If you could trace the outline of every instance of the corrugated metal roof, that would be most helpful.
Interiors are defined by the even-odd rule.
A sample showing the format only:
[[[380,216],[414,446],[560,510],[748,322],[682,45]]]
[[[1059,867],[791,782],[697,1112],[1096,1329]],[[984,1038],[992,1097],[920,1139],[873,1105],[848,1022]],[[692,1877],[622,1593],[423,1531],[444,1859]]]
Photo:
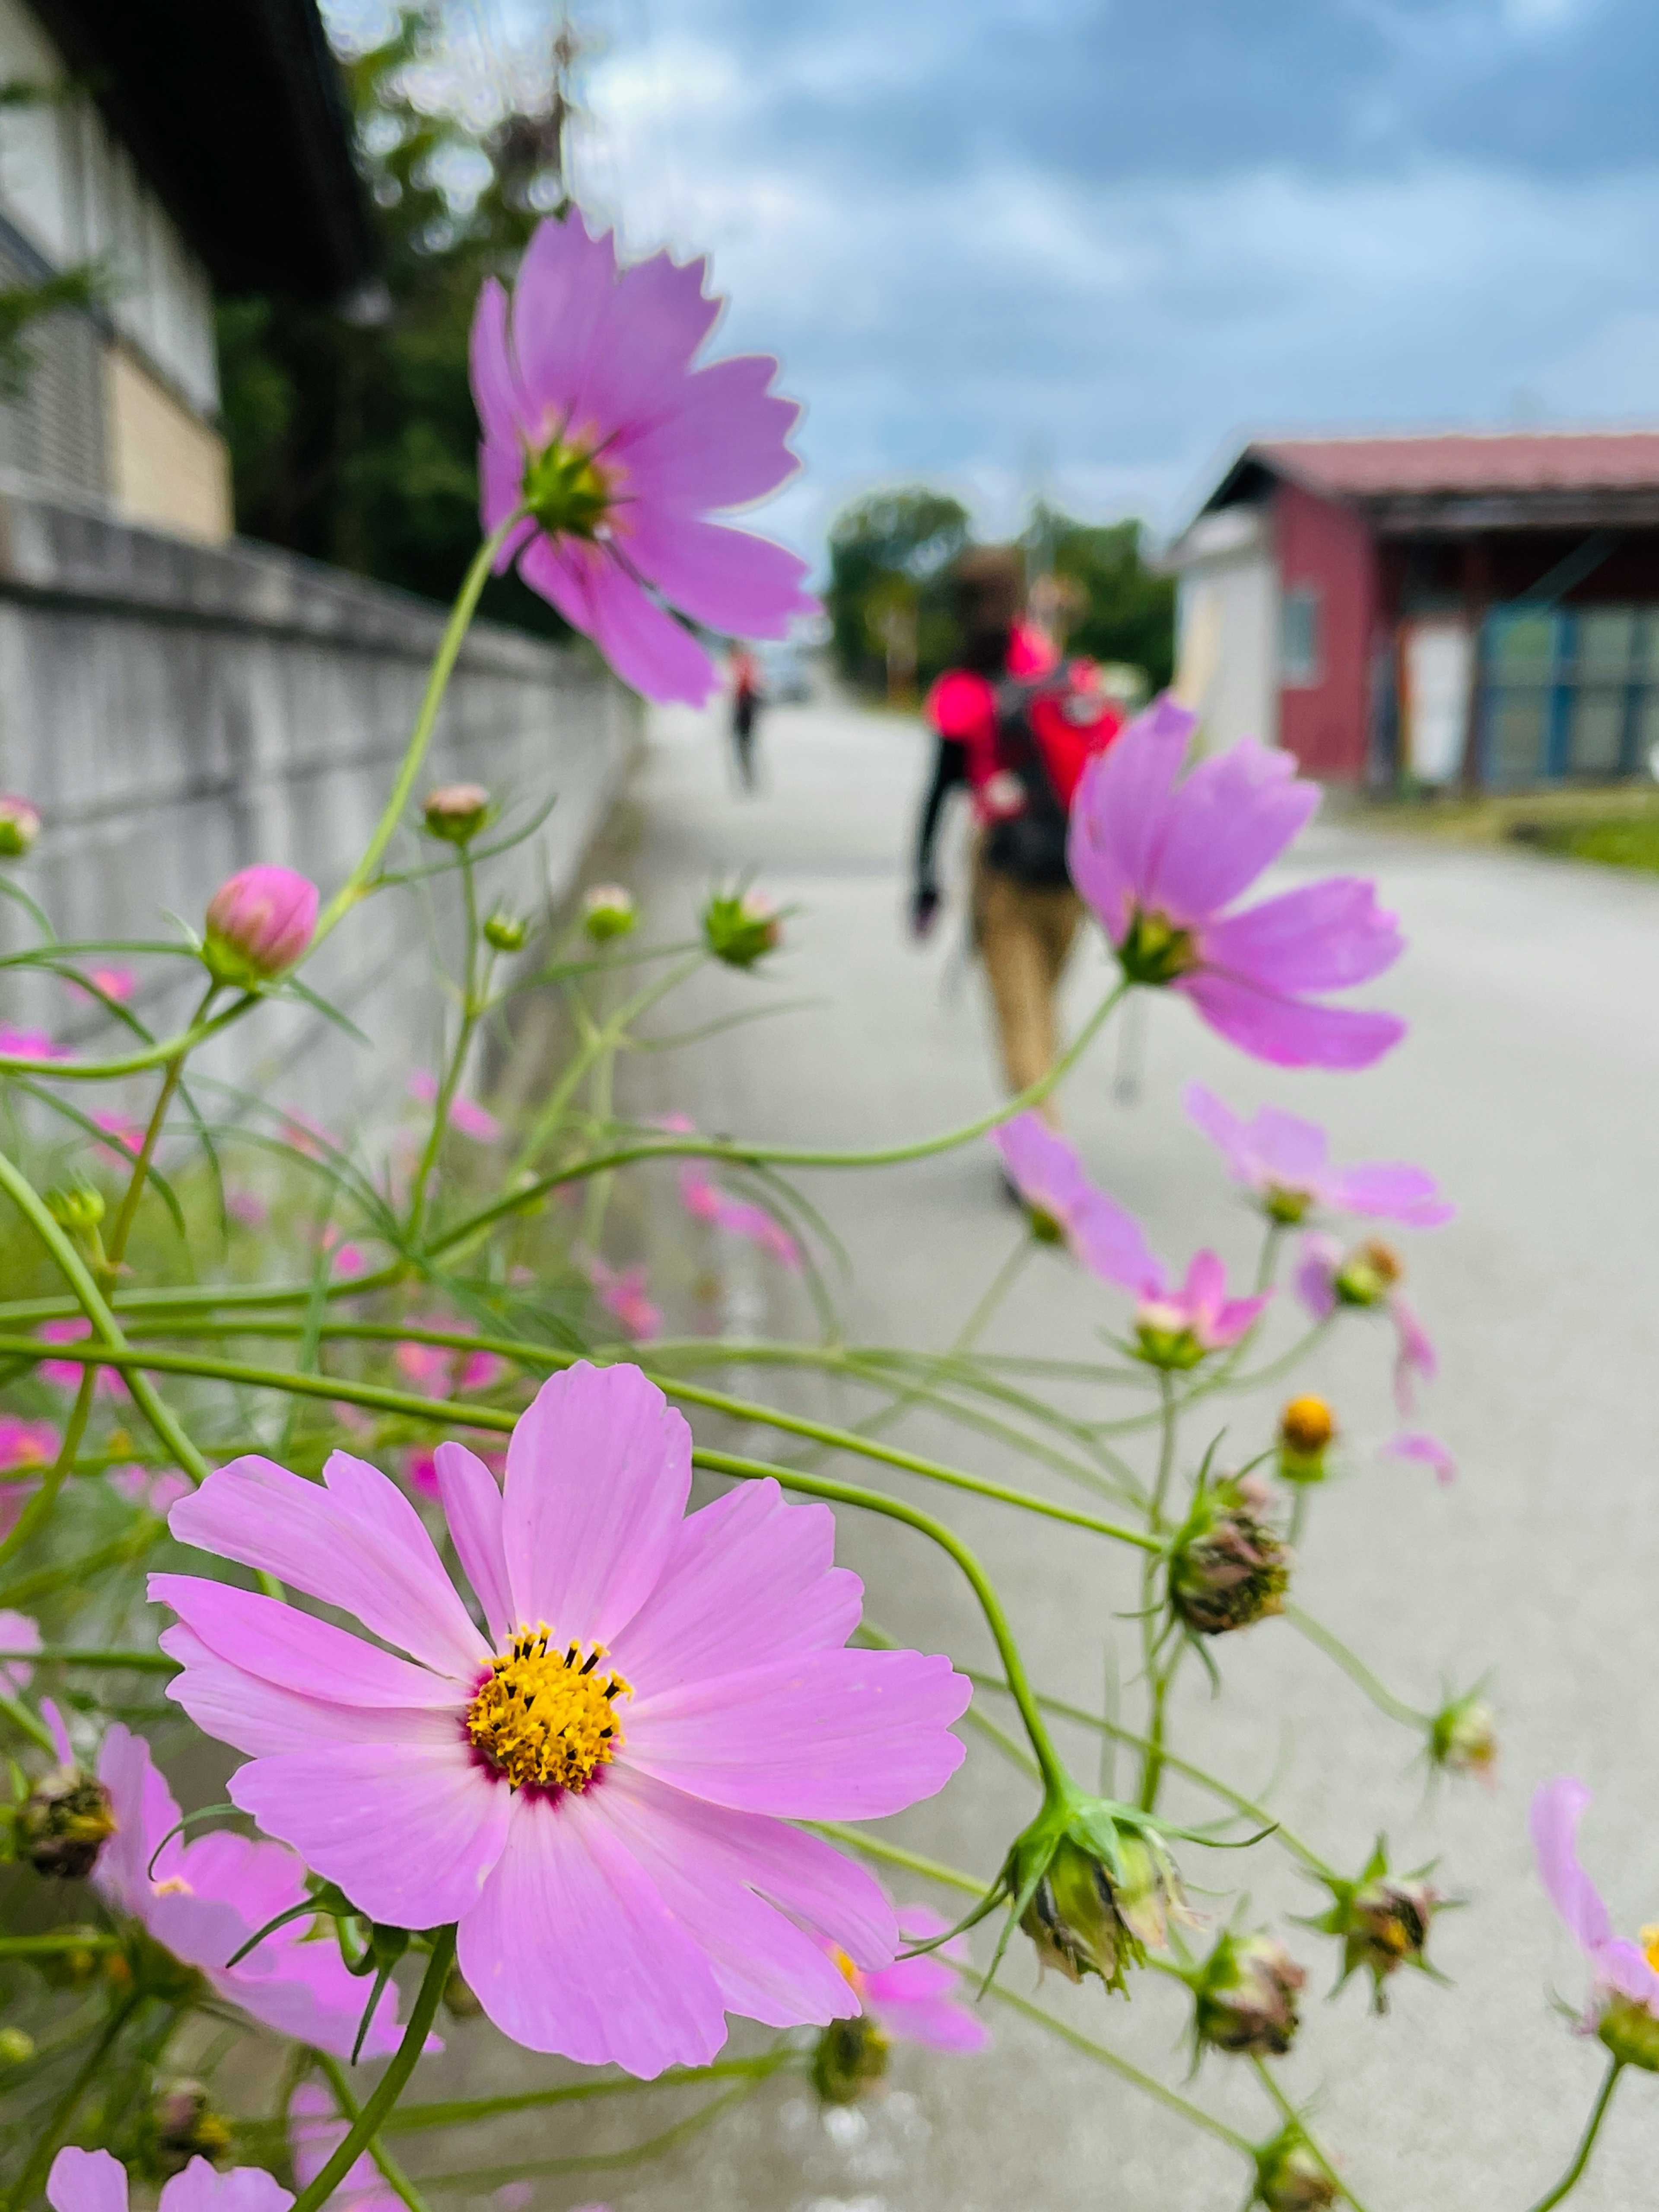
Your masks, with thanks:
[[[1659,428],[1653,429],[1501,431],[1253,441],[1240,460],[1256,459],[1314,489],[1340,496],[1364,498],[1407,495],[1463,495],[1540,490],[1659,490]]]

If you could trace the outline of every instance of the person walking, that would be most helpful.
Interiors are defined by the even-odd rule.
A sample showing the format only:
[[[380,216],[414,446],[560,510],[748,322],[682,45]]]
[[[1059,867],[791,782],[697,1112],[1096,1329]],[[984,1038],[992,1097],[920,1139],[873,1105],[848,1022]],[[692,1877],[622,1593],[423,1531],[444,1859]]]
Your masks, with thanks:
[[[732,734],[735,762],[740,784],[745,792],[754,792],[757,781],[755,750],[756,727],[763,696],[757,661],[746,645],[735,645],[730,660]]]
[[[964,781],[971,786],[978,824],[971,891],[972,942],[984,965],[1005,1077],[1012,1094],[1025,1090],[1051,1071],[1059,1050],[1057,993],[1084,912],[1066,868],[1066,842],[1070,802],[1087,761],[1107,746],[1123,726],[1122,709],[1100,689],[1088,662],[1061,666],[1043,633],[1024,619],[1024,568],[1018,548],[977,548],[961,556],[951,580],[963,641],[961,663],[939,677],[923,709],[938,740],[934,772],[919,822],[911,916],[916,935],[927,934],[940,903],[933,855],[940,817],[951,789]],[[1039,1109],[1052,1125],[1059,1121],[1052,1096]]]

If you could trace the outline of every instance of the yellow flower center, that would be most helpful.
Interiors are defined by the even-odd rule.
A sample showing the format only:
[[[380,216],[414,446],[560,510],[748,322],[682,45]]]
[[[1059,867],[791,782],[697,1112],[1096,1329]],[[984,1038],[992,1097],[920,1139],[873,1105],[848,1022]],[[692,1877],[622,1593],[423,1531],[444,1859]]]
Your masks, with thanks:
[[[507,1650],[495,1658],[466,1712],[466,1733],[490,1765],[516,1789],[535,1784],[548,1790],[583,1790],[599,1765],[611,1762],[623,1740],[612,1701],[632,1694],[629,1682],[603,1665],[604,1646],[562,1645],[544,1622],[533,1629],[523,1626]]]
[[[1656,1971],[1659,1972],[1659,1923],[1644,1925],[1638,1932],[1638,1939],[1649,1963]]]
[[[839,1947],[832,1947],[830,1954],[834,1964],[856,1993],[861,1996],[862,1987],[862,1978],[860,1971],[848,1954]]]

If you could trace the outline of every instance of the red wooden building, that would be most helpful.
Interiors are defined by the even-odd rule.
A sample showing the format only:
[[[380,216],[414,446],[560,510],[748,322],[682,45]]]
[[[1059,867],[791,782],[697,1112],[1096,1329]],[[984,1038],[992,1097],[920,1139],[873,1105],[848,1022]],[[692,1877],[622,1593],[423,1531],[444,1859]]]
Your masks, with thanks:
[[[1332,781],[1504,787],[1645,775],[1659,755],[1659,429],[1643,431],[1540,430],[1263,440],[1246,445],[1173,549],[1184,650],[1198,682],[1207,743],[1221,746],[1249,732],[1286,746],[1312,773]]]

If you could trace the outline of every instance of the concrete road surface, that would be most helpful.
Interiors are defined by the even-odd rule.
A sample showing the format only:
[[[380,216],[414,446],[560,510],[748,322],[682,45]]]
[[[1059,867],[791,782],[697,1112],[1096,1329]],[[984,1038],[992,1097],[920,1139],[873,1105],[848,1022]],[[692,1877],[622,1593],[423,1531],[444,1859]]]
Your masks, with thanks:
[[[1426,1787],[1413,1743],[1281,1620],[1224,1641],[1219,1699],[1188,1669],[1177,1741],[1273,1808],[1336,1866],[1357,1871],[1380,1829],[1405,1868],[1437,1858],[1437,1881],[1468,1903],[1436,1924],[1431,1952],[1452,1985],[1400,1975],[1387,2018],[1372,2017],[1357,1982],[1333,2002],[1330,1940],[1287,1928],[1310,1976],[1302,2043],[1277,2073],[1317,2123],[1368,2212],[1523,2212],[1564,2168],[1601,2076],[1601,2054],[1551,2008],[1586,1985],[1532,1874],[1525,1811],[1539,1779],[1572,1770],[1595,1791],[1583,1847],[1622,1929],[1659,1917],[1659,1458],[1653,1349],[1659,1320],[1659,883],[1519,855],[1468,853],[1316,825],[1282,874],[1374,871],[1412,942],[1374,998],[1411,1018],[1412,1038],[1380,1071],[1359,1078],[1274,1073],[1224,1047],[1178,1001],[1152,1003],[1138,1046],[1109,1036],[1068,1085],[1065,1110],[1091,1165],[1177,1264],[1207,1241],[1241,1269],[1254,1263],[1255,1227],[1175,1100],[1195,1075],[1246,1109],[1268,1098],[1329,1121],[1343,1158],[1408,1158],[1437,1172],[1462,1209],[1450,1230],[1407,1238],[1411,1295],[1440,1346],[1444,1375],[1421,1413],[1462,1462],[1454,1488],[1373,1452],[1392,1427],[1386,1327],[1354,1319],[1305,1375],[1335,1400],[1350,1443],[1351,1477],[1321,1497],[1298,1562],[1295,1594],[1417,1707],[1489,1673],[1504,1738],[1497,1784]],[[944,1129],[994,1098],[977,976],[962,963],[960,901],[926,951],[902,933],[905,855],[923,750],[913,725],[817,706],[768,716],[764,793],[742,799],[730,787],[717,723],[686,714],[659,720],[620,867],[670,932],[718,878],[747,868],[792,908],[787,951],[753,979],[721,975],[696,987],[692,1016],[813,1001],[647,1066],[634,1095],[717,1131],[860,1147]],[[541,2200],[561,2208],[600,2197],[625,2212],[1237,2212],[1248,2191],[1246,2166],[1119,2078],[991,2005],[994,2051],[968,2061],[901,2051],[885,2097],[826,2126],[799,2087],[775,2082],[652,2166],[556,2179]],[[848,1334],[934,1348],[950,1341],[1017,1241],[988,1147],[981,1143],[905,1169],[801,1179],[852,1257]],[[951,1518],[994,1571],[1040,1684],[1099,1708],[1104,1641],[1118,1641],[1132,1716],[1133,1571],[1111,1547],[994,1506],[951,1503]],[[672,1182],[623,1196],[617,1227],[652,1254],[674,1327],[801,1333],[800,1301],[736,1252],[684,1247]],[[884,1522],[845,1515],[842,1555],[866,1577],[872,1618],[908,1642],[985,1662],[989,1647],[960,1580],[939,1554]],[[944,1796],[890,1826],[895,1838],[988,1878],[1033,1801],[1030,1784],[981,1742]],[[1186,2073],[1184,1993],[1149,1972],[1125,2000],[1048,1981],[1040,1997],[1064,2021],[1176,2084]],[[1123,1303],[1045,1252],[1029,1264],[989,1335],[998,1349],[1086,1357]],[[1196,1910],[1215,1920],[1242,1883],[1256,1923],[1319,1911],[1322,1896],[1271,1842],[1240,1856],[1182,1847]],[[1629,2077],[1578,2204],[1625,2212],[1656,2201],[1659,2082]],[[584,2118],[565,2107],[489,2147],[490,2160],[616,2148],[669,2126],[693,2107],[653,2094]],[[908,1417],[901,1433],[915,1448],[1076,1501],[1077,1490],[939,1419]],[[1273,2132],[1273,2110],[1243,2062],[1210,2057],[1187,2093],[1254,2140]],[[1110,969],[1095,935],[1069,981],[1074,1023],[1103,991]],[[1227,1413],[1239,1457],[1263,1443],[1280,1390]],[[1004,1970],[1011,1990],[1037,1993],[1030,1948],[1017,1940]],[[813,1388],[797,1399],[847,1416],[870,1403]],[[757,1394],[789,1386],[754,1370],[726,1383]],[[888,1486],[939,1507],[941,1493],[892,1476]],[[1209,1801],[1177,1790],[1171,1808],[1208,1818]],[[783,1440],[749,1429],[745,1448],[775,1453]],[[1066,1747],[1090,1775],[1097,1752],[1080,1737]]]

